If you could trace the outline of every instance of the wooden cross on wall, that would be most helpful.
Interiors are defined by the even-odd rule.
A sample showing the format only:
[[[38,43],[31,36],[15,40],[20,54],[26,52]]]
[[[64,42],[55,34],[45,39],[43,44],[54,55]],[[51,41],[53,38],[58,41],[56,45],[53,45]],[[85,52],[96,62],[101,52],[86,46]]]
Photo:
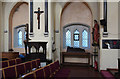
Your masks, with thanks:
[[[38,25],[38,29],[40,29],[40,14],[41,14],[45,11],[40,11],[40,7],[38,7],[38,11],[35,11],[33,12],[37,14]]]

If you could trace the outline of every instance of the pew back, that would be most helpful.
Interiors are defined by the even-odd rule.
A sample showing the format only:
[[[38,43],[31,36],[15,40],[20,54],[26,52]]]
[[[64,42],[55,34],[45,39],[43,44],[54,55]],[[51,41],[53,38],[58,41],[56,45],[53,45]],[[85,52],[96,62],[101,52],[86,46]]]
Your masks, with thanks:
[[[44,68],[39,68],[41,69],[38,69],[35,71],[36,79],[45,79],[45,77]]]
[[[23,63],[21,64],[19,64],[14,67],[16,67],[16,71],[17,77],[18,78],[25,74],[25,64]]]
[[[9,66],[8,61],[2,61],[2,68],[8,67]]]
[[[11,59],[10,61],[9,59],[9,66],[15,65],[16,63],[15,64],[15,59]]]
[[[3,69],[3,78],[5,79],[16,78],[17,77],[16,74],[15,66],[9,66],[11,67],[7,67]]]
[[[17,59],[12,59],[4,61],[1,61],[0,63],[2,63],[2,68],[8,67],[11,66],[22,63],[22,62],[21,58],[15,58]]]

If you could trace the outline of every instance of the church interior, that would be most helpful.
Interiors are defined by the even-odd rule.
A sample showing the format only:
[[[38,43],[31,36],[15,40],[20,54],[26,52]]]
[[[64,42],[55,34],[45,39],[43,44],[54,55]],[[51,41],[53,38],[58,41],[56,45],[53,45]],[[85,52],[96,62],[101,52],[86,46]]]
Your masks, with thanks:
[[[10,78],[12,79],[16,78],[27,79],[38,79],[40,78],[45,79],[49,78],[54,79],[61,79],[65,78],[76,79],[76,78],[80,79],[84,78],[88,79],[92,78],[109,79],[120,79],[120,31],[119,33],[120,25],[120,14],[119,16],[120,10],[120,4],[119,0],[112,1],[112,0],[67,0],[59,1],[61,0],[11,0],[13,1],[5,0],[0,0],[0,75],[1,79],[6,79]]]

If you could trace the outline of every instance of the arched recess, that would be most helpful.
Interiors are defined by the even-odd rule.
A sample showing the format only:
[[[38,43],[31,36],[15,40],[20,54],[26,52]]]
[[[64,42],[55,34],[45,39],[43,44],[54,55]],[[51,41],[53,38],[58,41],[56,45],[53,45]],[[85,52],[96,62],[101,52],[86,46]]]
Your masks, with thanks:
[[[66,51],[66,49],[64,49],[63,44],[63,28],[68,25],[73,24],[81,24],[85,25],[90,26],[90,34],[92,30],[93,20],[93,18],[92,11],[88,4],[85,2],[69,2],[67,3],[66,3],[62,10],[61,14],[60,23],[61,28],[60,26],[61,34],[61,51]],[[92,39],[90,38],[91,43],[92,41]],[[91,34],[90,36],[92,36]]]
[[[26,2],[20,2],[16,3],[14,7],[12,9],[9,16],[9,49],[12,49],[13,44],[12,41],[13,40],[12,35],[13,37],[12,33],[12,29],[13,23],[12,24],[13,18],[13,16],[16,11],[19,7],[20,6],[23,4],[27,4],[28,6],[28,3]],[[21,19],[21,18],[20,17],[20,19]]]

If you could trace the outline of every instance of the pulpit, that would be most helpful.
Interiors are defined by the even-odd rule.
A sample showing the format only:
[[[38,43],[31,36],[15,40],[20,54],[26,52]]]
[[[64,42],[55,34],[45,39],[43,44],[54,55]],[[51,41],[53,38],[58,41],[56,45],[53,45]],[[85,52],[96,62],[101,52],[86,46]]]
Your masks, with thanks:
[[[47,42],[30,42],[24,41],[25,47],[26,59],[33,60],[31,59],[41,58],[39,59],[45,61],[46,59],[46,51],[47,49],[46,48]],[[34,47],[36,51],[37,52],[31,52],[31,48]],[[43,51],[44,52],[40,53],[40,47],[44,48],[43,49]]]

